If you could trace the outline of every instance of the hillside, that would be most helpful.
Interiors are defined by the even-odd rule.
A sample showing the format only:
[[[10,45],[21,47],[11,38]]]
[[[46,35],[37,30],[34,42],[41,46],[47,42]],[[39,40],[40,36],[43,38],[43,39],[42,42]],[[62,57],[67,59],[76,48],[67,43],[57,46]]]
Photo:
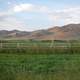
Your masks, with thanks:
[[[14,30],[10,31],[4,30],[0,30],[0,38],[3,39],[34,39],[47,40],[53,40],[51,39],[59,40],[72,39],[79,39],[80,37],[80,24],[67,24],[69,25],[65,25],[61,27],[56,26],[45,30],[39,30],[30,32],[24,31]]]

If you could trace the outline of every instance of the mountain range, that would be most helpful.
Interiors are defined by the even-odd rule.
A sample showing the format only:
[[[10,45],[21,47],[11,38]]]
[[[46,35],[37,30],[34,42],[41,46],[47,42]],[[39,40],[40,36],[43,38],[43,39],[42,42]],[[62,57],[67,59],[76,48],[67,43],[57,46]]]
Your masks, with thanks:
[[[30,31],[32,32],[24,31],[14,30],[10,31],[6,30],[0,30],[0,39],[28,39],[43,40],[67,40],[68,39],[73,40],[80,39],[80,24],[67,24],[69,25],[59,26],[61,27],[57,26],[47,29],[43,30]]]

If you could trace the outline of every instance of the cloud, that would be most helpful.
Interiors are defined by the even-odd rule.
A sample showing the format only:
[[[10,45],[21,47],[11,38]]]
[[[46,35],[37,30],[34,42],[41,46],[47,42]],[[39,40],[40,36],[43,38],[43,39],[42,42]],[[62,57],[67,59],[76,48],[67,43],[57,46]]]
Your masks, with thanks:
[[[36,5],[28,3],[24,3],[26,4],[19,4],[14,6],[13,9],[14,12],[24,12],[22,11],[29,12],[48,12],[48,7],[44,6]]]
[[[13,10],[15,11],[13,12],[17,12],[28,11],[32,11],[34,9],[34,5],[32,4],[25,3],[27,4],[22,4],[14,6]]]
[[[31,13],[35,12],[40,13],[44,13],[45,15],[48,14],[49,19],[55,21],[59,20],[58,21],[62,20],[66,21],[67,24],[67,21],[71,20],[69,21],[72,23],[80,22],[80,17],[79,19],[80,15],[80,7],[79,6],[77,7],[73,7],[67,8],[60,10],[55,10],[55,11],[46,6],[42,5],[43,6],[39,5],[36,5],[28,3],[24,3],[26,4],[20,4],[16,5],[13,7],[13,11],[14,13],[17,12],[24,12],[22,11],[29,12],[33,12]]]
[[[12,30],[16,29],[21,30],[27,30],[26,27],[26,25],[21,21],[17,20],[17,18],[12,17],[8,16],[10,17],[4,17],[3,20],[0,20],[0,30]]]
[[[14,16],[13,18],[13,12],[10,11],[10,10],[6,12],[0,12],[0,30],[11,30],[15,29],[22,30],[27,30],[26,27],[25,23],[22,21],[21,21]]]
[[[22,13],[23,11],[26,12],[32,12],[33,15],[33,12],[40,13],[48,13],[48,7],[44,6],[31,4],[29,3],[24,3],[26,4],[22,4],[14,5],[14,4],[10,6],[12,7],[9,7],[6,11],[0,12],[0,30],[5,30],[3,29],[10,30],[16,29],[21,30],[29,30],[29,31],[33,29],[32,25],[31,27],[32,24],[29,24],[25,22],[27,21],[23,21],[19,19],[16,18],[19,18],[15,16],[17,12],[19,15],[21,11]],[[34,27],[34,31],[35,29],[36,26]],[[34,23],[34,25],[37,25],[35,23]],[[10,5],[10,2],[9,3]],[[29,25],[29,26],[28,27],[28,25]]]
[[[34,23],[32,24],[29,23],[28,25],[31,25],[26,27],[26,21],[24,21],[24,22],[18,19],[17,18],[17,17],[13,17],[13,14],[15,16],[17,12],[19,15],[21,11],[22,12],[31,12],[33,15],[34,12],[37,13],[37,15],[36,15],[32,18],[30,19],[34,19],[32,21],[35,19],[36,19],[35,17],[39,15],[41,18],[42,20],[45,19],[50,19],[48,20],[52,26],[52,24],[55,25],[59,25],[64,24],[62,25],[66,24],[75,23],[80,23],[80,6],[76,7],[65,8],[60,10],[59,8],[59,10],[55,10],[47,6],[43,5],[37,5],[29,3],[24,3],[26,4],[21,4],[13,5],[10,7],[11,8],[7,10],[9,11],[0,12],[0,29],[4,29],[11,30],[15,29],[22,30],[26,30],[30,29],[28,30],[34,29],[35,30],[36,25],[33,29],[32,25],[33,27],[33,24],[35,25],[38,24],[37,22],[36,24]],[[34,21],[38,22],[38,21],[40,18],[39,18],[37,18],[38,19]],[[40,16],[44,15],[46,16],[42,17]],[[45,21],[43,25],[42,26],[47,22]],[[42,14],[38,14],[39,13],[43,13]],[[28,16],[27,14],[26,16]]]
[[[13,7],[9,8],[9,9],[5,11],[1,11],[0,14],[0,30],[12,30],[16,29],[21,30],[27,30],[26,25],[23,21],[18,19],[15,15],[15,13],[12,8]]]
[[[80,23],[80,7],[75,7],[71,8],[67,8],[62,10],[57,10],[53,12],[49,13],[49,19],[53,21],[54,22],[59,22],[63,21],[63,26],[65,24],[76,23]]]

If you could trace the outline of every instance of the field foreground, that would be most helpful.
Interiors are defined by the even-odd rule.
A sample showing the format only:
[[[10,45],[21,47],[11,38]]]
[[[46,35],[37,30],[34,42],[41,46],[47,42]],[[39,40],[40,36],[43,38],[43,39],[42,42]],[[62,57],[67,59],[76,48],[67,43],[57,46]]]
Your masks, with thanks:
[[[28,43],[30,46],[23,47],[19,45],[20,46],[15,47],[15,44],[14,46],[10,44],[9,46],[9,44],[5,45],[7,43],[3,43],[3,46],[2,44],[1,42],[0,47],[0,80],[80,80],[80,45],[74,46],[73,47],[71,43],[70,45],[65,47],[65,42],[64,45],[60,45],[60,43],[58,46],[48,47],[49,46],[43,47],[42,44],[40,44],[42,43],[38,44],[42,46],[33,46]]]
[[[26,55],[10,54],[0,54],[0,79],[3,80],[80,80],[80,54],[67,54],[69,55],[65,54],[57,54],[45,55],[47,54],[41,55]]]

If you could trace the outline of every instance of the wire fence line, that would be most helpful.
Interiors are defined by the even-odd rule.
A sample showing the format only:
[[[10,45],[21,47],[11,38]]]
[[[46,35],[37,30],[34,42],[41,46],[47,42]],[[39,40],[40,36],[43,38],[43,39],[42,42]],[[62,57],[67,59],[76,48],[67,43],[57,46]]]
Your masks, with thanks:
[[[58,47],[80,47],[80,43],[51,43],[53,44],[49,43],[0,43],[0,48],[21,48],[34,47],[55,47],[53,48]]]

